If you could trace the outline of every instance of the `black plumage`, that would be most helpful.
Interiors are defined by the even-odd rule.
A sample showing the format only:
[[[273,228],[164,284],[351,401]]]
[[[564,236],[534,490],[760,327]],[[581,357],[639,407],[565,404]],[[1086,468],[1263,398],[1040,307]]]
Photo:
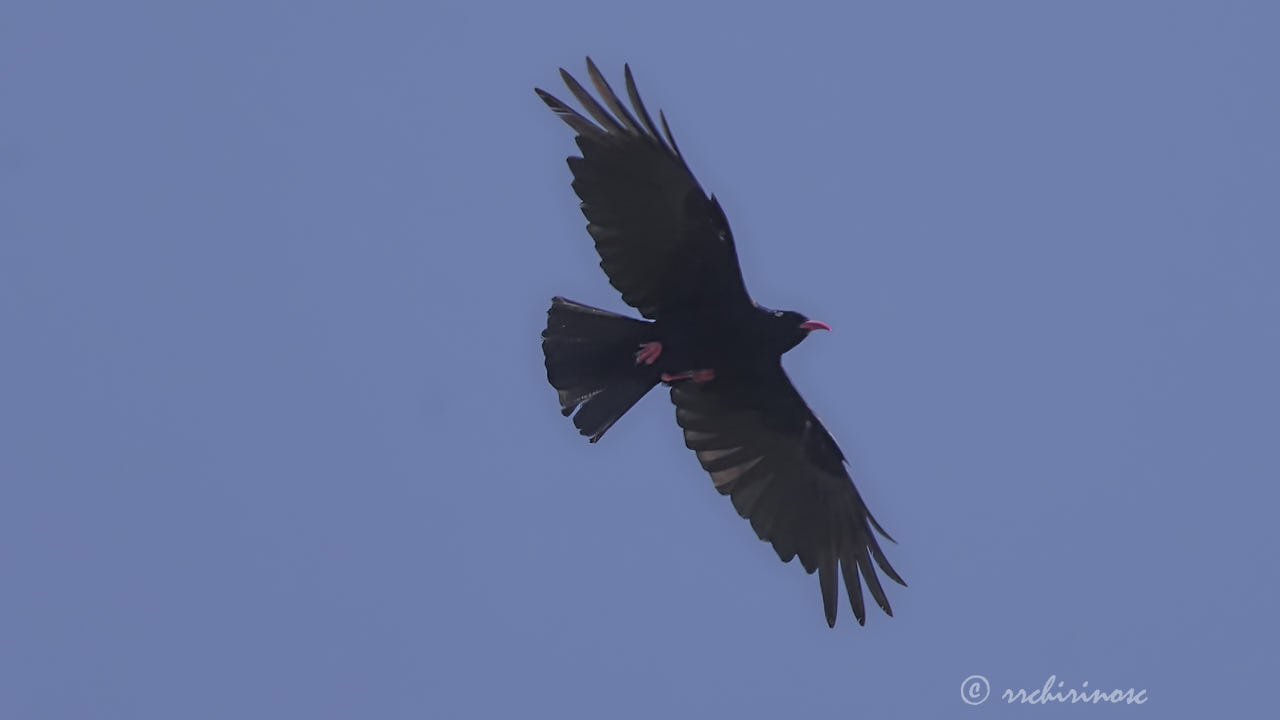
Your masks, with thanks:
[[[629,66],[625,71],[626,92],[633,111],[628,111],[589,58],[586,65],[599,102],[564,69],[561,77],[594,122],[539,88],[537,95],[574,130],[582,156],[567,159],[588,227],[610,282],[648,321],[632,318],[554,297],[542,339],[549,382],[558,391],[562,412],[594,443],[655,384],[667,382],[685,440],[721,494],[729,495],[736,510],[785,562],[797,557],[807,573],[818,572],[827,623],[834,627],[840,572],[858,623],[866,623],[861,582],[885,613],[893,614],[874,567],[896,582],[906,585],[884,556],[875,533],[891,540],[871,515],[850,479],[842,451],[787,378],[780,358],[815,329],[830,329],[800,314],[766,308],[753,301],[744,287],[731,231],[717,200],[703,191],[686,164],[661,112],[661,133],[640,99]]]

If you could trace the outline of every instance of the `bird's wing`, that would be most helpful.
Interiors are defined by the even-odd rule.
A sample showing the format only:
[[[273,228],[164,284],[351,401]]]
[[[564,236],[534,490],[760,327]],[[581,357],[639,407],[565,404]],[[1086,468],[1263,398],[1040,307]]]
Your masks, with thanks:
[[[818,571],[827,623],[834,626],[838,602],[837,571],[841,572],[858,623],[865,624],[865,610],[859,573],[874,599],[887,615],[893,613],[871,561],[893,581],[906,585],[881,552],[875,531],[892,541],[868,511],[851,480],[840,448],[779,367],[750,377],[723,377],[707,383],[679,382],[672,385],[671,396],[686,441],[720,493],[729,495],[738,513],[749,520],[758,537],[771,543],[784,563],[798,556],[807,573]]]
[[[629,66],[625,70],[626,89],[635,115],[628,111],[588,57],[588,71],[603,106],[566,71],[560,71],[564,81],[595,122],[588,119],[540,88],[534,90],[553,111],[578,133],[576,140],[583,156],[568,158],[575,189],[606,274],[627,303],[649,318],[686,307],[751,302],[743,284],[733,239],[726,219],[716,199],[706,195],[684,161],[663,116],[659,113],[663,131],[661,135],[640,99]]]

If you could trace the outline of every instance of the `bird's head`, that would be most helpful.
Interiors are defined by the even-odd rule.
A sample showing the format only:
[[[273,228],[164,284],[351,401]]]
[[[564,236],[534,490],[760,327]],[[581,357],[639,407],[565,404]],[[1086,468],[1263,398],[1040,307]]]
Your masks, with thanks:
[[[773,329],[770,335],[777,338],[781,346],[780,351],[785,352],[796,346],[814,330],[820,330],[831,331],[830,326],[823,322],[810,319],[804,315],[795,311],[767,310],[769,321]]]

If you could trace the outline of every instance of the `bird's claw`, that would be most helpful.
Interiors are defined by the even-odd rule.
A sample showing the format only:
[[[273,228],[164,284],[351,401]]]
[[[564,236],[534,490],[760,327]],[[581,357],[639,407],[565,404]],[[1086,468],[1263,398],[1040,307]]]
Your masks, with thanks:
[[[654,341],[641,344],[638,351],[635,355],[635,364],[653,365],[662,353],[663,347],[661,342]]]

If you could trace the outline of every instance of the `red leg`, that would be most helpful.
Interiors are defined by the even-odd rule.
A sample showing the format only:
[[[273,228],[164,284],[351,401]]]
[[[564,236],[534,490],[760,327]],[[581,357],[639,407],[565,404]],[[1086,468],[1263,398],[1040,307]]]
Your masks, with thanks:
[[[640,364],[653,365],[655,361],[659,358],[663,349],[661,342],[654,341],[641,344],[638,351],[635,355],[635,361],[637,365]]]
[[[712,369],[703,369],[699,370],[693,370],[675,374],[662,373],[661,380],[668,383],[680,380],[691,380],[698,383],[712,381],[715,377],[715,371]]]

